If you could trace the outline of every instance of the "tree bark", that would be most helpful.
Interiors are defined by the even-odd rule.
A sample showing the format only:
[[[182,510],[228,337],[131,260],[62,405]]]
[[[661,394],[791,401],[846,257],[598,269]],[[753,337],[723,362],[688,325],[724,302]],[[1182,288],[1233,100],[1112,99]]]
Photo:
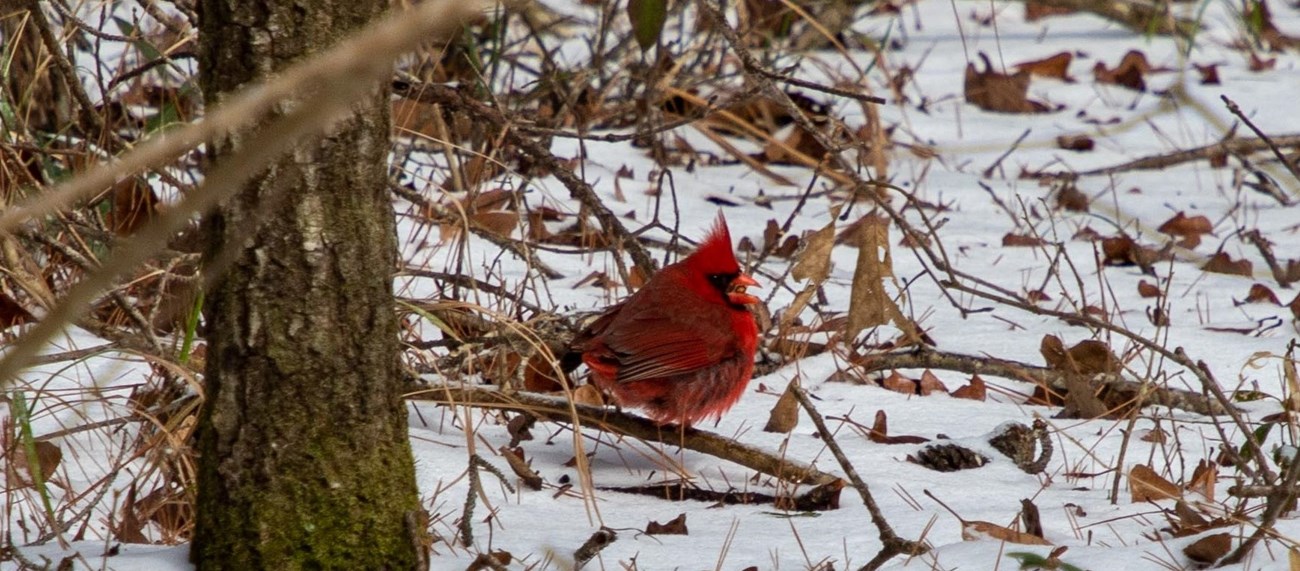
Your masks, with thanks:
[[[200,569],[412,569],[420,565],[423,528],[403,402],[391,276],[397,267],[395,220],[386,185],[389,128],[389,88],[378,86],[370,97],[354,105],[356,114],[323,139],[304,143],[264,172],[255,175],[236,198],[205,219],[209,260],[229,247],[243,249],[208,293],[204,311],[207,327],[206,404],[198,430],[200,456],[196,527],[190,556]],[[328,48],[384,11],[384,0],[302,0],[296,1],[213,0],[200,3],[200,81],[208,106],[249,81],[264,79],[307,54]],[[215,160],[241,146],[237,134],[208,147]]]

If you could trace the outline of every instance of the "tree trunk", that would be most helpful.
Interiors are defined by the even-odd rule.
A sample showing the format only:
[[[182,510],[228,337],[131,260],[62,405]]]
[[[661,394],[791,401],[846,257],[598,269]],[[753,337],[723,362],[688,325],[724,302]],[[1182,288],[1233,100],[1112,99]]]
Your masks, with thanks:
[[[386,186],[389,143],[389,88],[377,86],[372,96],[353,105],[356,114],[323,139],[305,143],[252,179],[238,196],[205,220],[210,258],[225,248],[243,248],[234,263],[209,291],[204,312],[207,325],[206,405],[199,424],[199,476],[196,525],[191,557],[200,569],[411,569],[419,565],[420,509],[401,393],[398,334],[390,277],[396,266],[395,220]],[[328,48],[381,13],[388,2],[373,0],[302,0],[296,1],[213,0],[201,2],[200,78],[208,106],[248,81],[264,78],[308,54]],[[242,144],[236,135],[208,147],[216,161]],[[246,230],[253,215],[263,217],[255,232]],[[271,193],[284,198],[267,203]]]

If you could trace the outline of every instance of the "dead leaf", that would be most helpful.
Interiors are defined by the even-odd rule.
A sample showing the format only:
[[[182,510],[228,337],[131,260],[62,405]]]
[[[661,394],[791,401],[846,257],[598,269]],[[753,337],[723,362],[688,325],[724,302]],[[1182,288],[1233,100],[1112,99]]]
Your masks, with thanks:
[[[1087,195],[1077,188],[1073,181],[1060,186],[1054,194],[1057,206],[1059,208],[1074,212],[1088,212],[1090,200]]]
[[[1279,306],[1283,305],[1271,289],[1261,283],[1256,283],[1251,286],[1247,295],[1243,303],[1267,303]]]
[[[795,126],[784,139],[771,139],[765,146],[761,155],[754,158],[770,164],[780,164],[798,166],[813,166],[827,154],[827,150],[818,140],[815,136],[800,126]]]
[[[1073,78],[1069,76],[1068,70],[1073,58],[1073,54],[1069,52],[1062,52],[1042,59],[1023,62],[1013,66],[1019,71],[1027,72],[1032,75],[1048,78],[1058,79],[1070,83],[1074,82]]]
[[[793,391],[798,385],[799,381],[797,377],[791,380],[786,389],[771,410],[768,421],[763,430],[767,432],[778,433],[789,433],[797,426],[799,419],[799,403]]]
[[[916,395],[918,390],[916,381],[912,379],[904,377],[895,369],[891,374],[880,381],[880,386],[885,389],[904,394],[912,395]]]
[[[1195,468],[1191,479],[1186,488],[1189,492],[1194,492],[1202,496],[1209,502],[1214,502],[1215,494],[1215,488],[1217,484],[1218,468],[1211,463],[1202,459]]]
[[[662,524],[656,521],[649,522],[644,532],[648,535],[688,535],[688,531],[686,523],[686,514],[682,513],[671,521]]]
[[[920,336],[913,323],[904,316],[896,304],[883,287],[886,279],[893,277],[892,260],[888,238],[888,219],[869,214],[858,228],[858,257],[851,291],[848,317],[845,327],[845,337],[852,340],[865,328],[884,324],[891,321],[912,341],[917,342]]]
[[[1130,469],[1129,476],[1129,481],[1132,503],[1151,501],[1158,501],[1168,499],[1177,499],[1181,497],[1181,491],[1178,486],[1163,478],[1148,466],[1141,464],[1137,464]]]
[[[987,111],[1006,113],[1042,113],[1050,110],[1046,104],[1028,99],[1027,94],[1031,76],[1028,71],[1020,71],[1013,75],[1004,74],[993,71],[993,67],[986,54],[982,52],[978,54],[984,63],[984,71],[978,71],[974,63],[968,63],[965,72],[964,87],[965,101]]]
[[[873,426],[868,432],[868,439],[877,443],[882,443],[887,442],[888,434],[887,414],[883,409],[876,411]]]
[[[512,448],[507,446],[503,446],[498,451],[505,460],[512,470],[520,479],[524,486],[532,490],[537,491],[542,490],[544,483],[543,478],[535,471],[530,467],[528,462],[525,458],[523,449],[519,447]]]
[[[887,414],[882,410],[878,410],[875,415],[874,424],[867,434],[868,439],[873,442],[890,445],[905,444],[916,444],[929,442],[928,438],[912,435],[907,435],[889,436],[888,431]]]
[[[604,399],[599,390],[594,385],[582,385],[573,391],[573,403],[580,404],[600,407],[605,405]]]
[[[141,227],[155,217],[160,201],[150,186],[141,177],[128,177],[114,184],[111,190],[111,209],[105,221],[111,230],[119,236],[128,236],[133,234]]]
[[[985,401],[987,392],[986,383],[977,375],[973,375],[968,384],[959,388],[951,394],[952,397],[957,398],[981,401]]]
[[[1194,67],[1200,75],[1200,84],[1205,85],[1220,85],[1221,83],[1217,70],[1219,63],[1205,65],[1193,64]]]
[[[1040,512],[1037,506],[1031,500],[1026,498],[1021,500],[1022,507],[1020,517],[1025,533],[1041,538],[1045,538],[1044,532],[1042,526]],[[1063,553],[1066,548],[1063,546],[1053,551],[1052,558],[1059,555],[1058,551]]]
[[[141,520],[137,512],[137,489],[134,481],[129,487],[124,501],[121,507],[121,513],[113,528],[115,540],[125,543],[145,544],[150,542],[143,532],[145,522]]]
[[[917,384],[918,388],[919,394],[923,396],[927,396],[935,392],[948,393],[948,390],[942,381],[937,378],[931,371],[927,369],[923,373]]]
[[[562,373],[539,351],[530,357],[524,372],[524,386],[526,390],[534,392],[551,392],[563,390],[564,383]]]
[[[1179,245],[1189,249],[1193,249],[1201,242],[1201,236],[1212,232],[1213,226],[1209,219],[1202,215],[1187,217],[1181,210],[1173,217],[1162,224],[1157,230],[1162,233],[1181,238]]]
[[[1100,373],[1113,373],[1119,370],[1120,363],[1105,343],[1097,340],[1083,340],[1066,350],[1060,338],[1050,334],[1044,336],[1040,343],[1040,353],[1049,367],[1064,372],[1072,372],[1090,376]]]
[[[825,226],[804,238],[804,248],[798,255],[790,274],[796,281],[805,281],[812,285],[819,285],[829,276],[831,269],[831,253],[835,240],[835,223],[839,209],[835,207],[830,214],[830,222]]]
[[[1157,298],[1161,296],[1162,292],[1158,286],[1142,279],[1136,287],[1141,298]]]
[[[1204,271],[1225,274],[1246,276],[1248,277],[1253,276],[1253,264],[1248,260],[1244,259],[1238,260],[1234,260],[1225,252],[1220,251],[1212,256],[1202,268]]]
[[[1300,321],[1300,294],[1298,294],[1287,306],[1292,312],[1295,319]]]
[[[961,537],[965,541],[993,540],[1026,545],[1053,545],[1052,543],[1040,537],[1027,533],[1016,531],[1006,527],[983,521],[964,521],[962,525]]]
[[[1150,72],[1152,68],[1144,54],[1136,50],[1131,50],[1125,55],[1114,69],[1108,69],[1104,63],[1098,61],[1094,67],[1094,77],[1097,82],[1122,86],[1133,90],[1142,92],[1146,91],[1146,86],[1144,76]]]
[[[1036,247],[1044,245],[1045,241],[1036,236],[1011,233],[1008,233],[1002,237],[1002,247]]]
[[[35,321],[35,317],[7,294],[0,290],[0,332],[15,326],[33,322]]]
[[[1249,58],[1248,69],[1253,72],[1269,71],[1275,68],[1277,62],[1277,58],[1262,58],[1257,54],[1252,51]]]
[[[1056,138],[1056,143],[1059,148],[1079,152],[1086,152],[1094,150],[1095,146],[1094,140],[1090,136],[1079,134],[1081,135],[1061,135]]]
[[[1157,429],[1148,431],[1139,438],[1144,442],[1161,443],[1165,443],[1169,434],[1162,429]]]
[[[1074,9],[1069,8],[1053,4],[1049,4],[1032,0],[1025,2],[1025,21],[1032,22],[1054,15],[1065,15],[1075,13]]]
[[[1233,543],[1231,533],[1219,533],[1203,537],[1182,549],[1184,554],[1193,561],[1204,564],[1212,564],[1227,554],[1232,547]]]

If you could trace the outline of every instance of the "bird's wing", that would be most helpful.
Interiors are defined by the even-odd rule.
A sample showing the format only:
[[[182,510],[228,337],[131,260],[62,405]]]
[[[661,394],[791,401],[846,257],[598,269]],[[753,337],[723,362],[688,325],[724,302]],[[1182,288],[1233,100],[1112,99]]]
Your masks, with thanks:
[[[618,360],[616,381],[622,383],[673,376],[697,370],[719,362],[733,344],[723,328],[698,316],[690,323],[656,308],[647,308],[607,332],[603,339],[606,346]]]

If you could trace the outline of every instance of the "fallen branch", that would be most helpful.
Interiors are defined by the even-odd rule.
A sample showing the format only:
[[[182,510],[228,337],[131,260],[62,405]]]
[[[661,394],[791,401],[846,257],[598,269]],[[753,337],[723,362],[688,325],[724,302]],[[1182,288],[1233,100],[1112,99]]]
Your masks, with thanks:
[[[1207,160],[1228,155],[1250,154],[1271,149],[1267,140],[1256,138],[1233,138],[1195,148],[1141,158],[1108,167],[1104,167],[1076,173],[1060,173],[1049,175],[1060,178],[1068,178],[1088,176],[1103,176],[1138,170],[1159,170],[1185,163],[1200,160]],[[1300,134],[1291,134],[1272,137],[1273,144],[1279,147],[1300,147]]]
[[[860,364],[865,372],[872,372],[899,369],[934,369],[998,377],[1038,384],[1060,393],[1068,392],[1068,377],[1072,373],[995,357],[966,355],[939,351],[927,348],[914,351],[871,355]],[[1209,416],[1227,414],[1224,406],[1216,399],[1188,390],[1154,386],[1125,379],[1117,374],[1099,374],[1090,378],[1095,388],[1104,388],[1124,398],[1136,399],[1141,393],[1143,406],[1158,405]]]
[[[789,482],[819,486],[837,481],[838,477],[818,470],[809,465],[777,456],[765,451],[710,432],[693,428],[662,427],[645,418],[610,409],[577,404],[562,399],[517,392],[509,394],[486,388],[471,388],[438,387],[408,394],[408,398],[430,401],[450,405],[455,404],[500,409],[525,411],[546,420],[572,423],[575,419],[580,423],[613,433],[646,441],[672,445],[719,458]]]

